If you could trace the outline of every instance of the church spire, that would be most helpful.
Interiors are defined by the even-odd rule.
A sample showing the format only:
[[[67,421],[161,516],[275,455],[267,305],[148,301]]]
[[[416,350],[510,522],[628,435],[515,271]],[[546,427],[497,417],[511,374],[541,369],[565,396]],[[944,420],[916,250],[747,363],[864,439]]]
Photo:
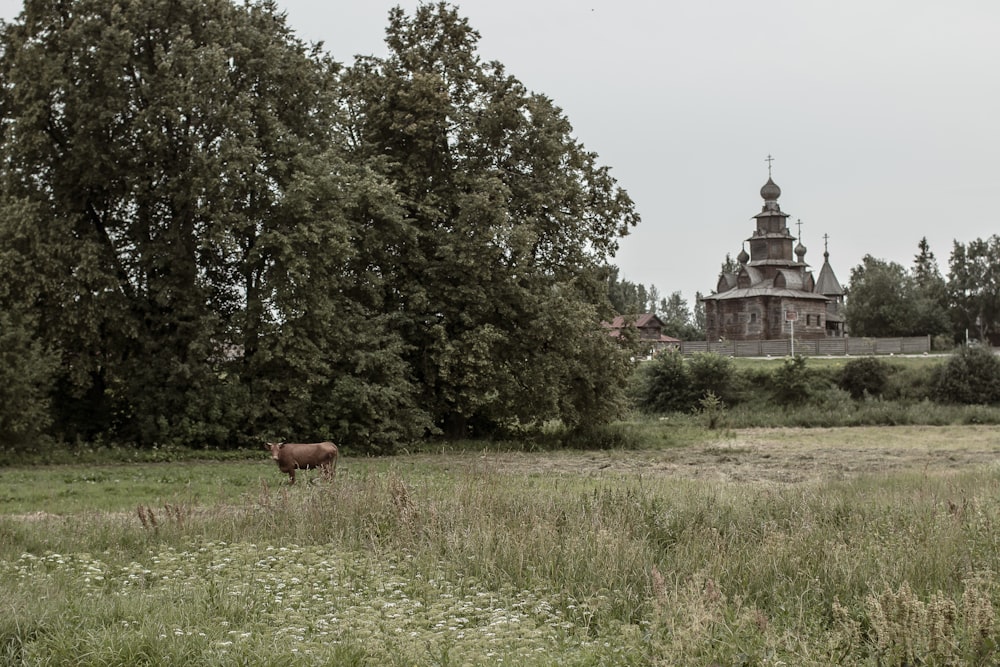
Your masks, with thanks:
[[[806,247],[802,244],[801,239],[802,221],[798,218],[796,223],[798,230],[797,244],[794,250],[796,256],[799,263],[804,263],[804,257],[807,251]]]
[[[820,271],[814,291],[817,293],[839,300],[845,293],[829,262],[829,254],[828,245],[829,235],[824,233],[824,263]]]
[[[772,158],[769,154],[767,160],[768,164],[768,180],[760,191],[761,196],[765,201],[763,210],[780,210],[777,201],[781,194],[781,188],[772,180],[771,166]]]

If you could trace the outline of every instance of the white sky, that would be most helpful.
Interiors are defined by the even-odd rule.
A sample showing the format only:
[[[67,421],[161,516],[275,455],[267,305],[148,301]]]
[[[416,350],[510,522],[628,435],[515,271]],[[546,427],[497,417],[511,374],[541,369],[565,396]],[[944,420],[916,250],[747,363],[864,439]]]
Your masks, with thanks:
[[[954,239],[965,243],[1000,231],[1000,1],[978,0],[775,0],[765,3],[742,0],[465,0],[456,4],[481,36],[479,51],[483,60],[498,60],[530,89],[548,95],[567,115],[579,140],[599,157],[634,200],[644,221],[622,243],[616,260],[625,279],[657,287],[662,296],[680,290],[691,306],[696,291],[712,292],[725,254],[737,255],[763,203],[758,191],[767,179],[766,156],[774,155],[773,178],[784,191],[779,202],[796,234],[795,220],[801,219],[806,258],[817,274],[823,260],[823,235],[828,233],[831,264],[843,285],[865,253],[910,267],[920,239],[926,236],[945,276]],[[388,9],[397,4],[412,13],[416,0],[277,0],[292,26],[305,41],[321,41],[336,60],[349,63],[355,54],[383,54]],[[0,18],[11,19],[20,11],[20,1],[0,0]]]

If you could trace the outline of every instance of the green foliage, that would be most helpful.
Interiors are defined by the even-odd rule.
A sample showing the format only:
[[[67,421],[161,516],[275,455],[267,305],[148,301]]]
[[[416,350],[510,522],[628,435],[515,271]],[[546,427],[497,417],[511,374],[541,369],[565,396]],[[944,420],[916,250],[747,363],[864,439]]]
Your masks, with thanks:
[[[732,359],[713,353],[701,353],[686,357],[676,350],[671,349],[662,352],[650,362],[641,367],[642,380],[637,392],[639,405],[651,413],[684,412],[697,409],[701,400],[711,395],[725,403],[732,404],[739,400],[738,379]]]
[[[933,379],[933,394],[936,400],[945,403],[976,404],[994,405],[1000,402],[1000,361],[991,349],[979,346],[964,346],[948,360],[944,366],[938,368]]]
[[[663,333],[681,340],[703,340],[705,335],[704,326],[704,308],[700,301],[700,293],[696,294],[695,310],[688,309],[688,304],[679,291],[675,291],[668,297],[660,300],[657,311],[664,324]]]
[[[706,428],[710,430],[714,430],[719,427],[720,423],[725,412],[726,407],[722,400],[710,390],[699,400],[699,412],[703,419]]]
[[[611,313],[604,282],[618,241],[639,219],[627,194],[574,136],[570,123],[550,99],[529,92],[498,63],[482,63],[476,52],[478,35],[449,4],[421,5],[411,17],[399,9],[390,11],[386,58],[361,58],[346,69],[295,37],[274,4],[143,0],[119,5],[98,0],[78,0],[69,21],[63,5],[37,2],[0,32],[0,163],[18,167],[0,172],[0,308],[26,308],[25,328],[43,336],[35,352],[21,346],[26,383],[45,388],[23,396],[45,414],[32,424],[66,440],[132,443],[147,447],[239,447],[263,437],[333,438],[366,453],[389,453],[400,443],[440,432],[456,437],[497,432],[513,422],[526,429],[556,419],[571,431],[584,431],[620,415],[630,363],[599,326]],[[42,356],[60,361],[48,378]]]
[[[691,388],[699,400],[713,394],[722,401],[730,405],[738,402],[738,393],[735,366],[731,358],[715,353],[696,353],[687,358],[686,362]]]
[[[940,334],[933,337],[931,343],[931,350],[934,352],[950,352],[956,349],[955,338],[949,334]]]
[[[934,337],[951,335],[952,329],[948,311],[949,307],[948,290],[947,284],[940,272],[935,255],[931,250],[925,236],[918,244],[918,253],[914,258],[914,262],[910,273],[913,279],[913,300],[915,301],[916,319],[923,327],[922,332]]]
[[[990,396],[989,379],[994,372],[994,358],[984,348],[973,348],[975,361],[929,357],[911,358],[800,358],[777,360],[736,360],[706,355],[698,361],[679,354],[663,355],[638,367],[632,379],[631,402],[636,409],[651,415],[699,411],[701,401],[710,390],[726,406],[725,421],[728,427],[741,428],[795,426],[818,427],[919,424],[934,425],[963,424],[1000,424],[1000,408],[982,398]],[[713,387],[702,393],[695,389],[690,368],[708,360],[707,368],[733,366],[732,377],[727,369],[719,386],[730,388],[731,394],[722,394]],[[951,396],[967,396],[965,401],[956,401]]]
[[[619,410],[628,371],[624,352],[614,347],[598,324],[612,314],[607,298],[608,262],[620,236],[639,220],[631,201],[606,170],[574,139],[570,123],[547,97],[530,93],[498,63],[481,63],[476,50],[479,35],[447,4],[424,4],[410,17],[398,8],[390,12],[386,58],[362,58],[343,74],[343,103],[357,123],[349,129],[357,140],[350,148],[350,159],[367,164],[394,187],[404,216],[373,260],[391,277],[383,291],[384,308],[400,314],[397,323],[418,402],[442,433],[457,438],[489,433],[512,419],[525,426],[558,419],[572,428],[587,421],[602,422]]]
[[[17,449],[36,448],[47,443],[44,435],[51,422],[50,395],[58,360],[42,343],[30,316],[0,311],[0,448],[7,447]]]
[[[860,399],[866,396],[877,397],[882,396],[887,386],[891,367],[885,362],[874,357],[863,357],[848,361],[841,370],[838,379],[838,386],[849,393],[855,399]]]
[[[994,342],[1000,332],[1000,264],[997,260],[1000,255],[1000,236],[995,234],[985,240],[980,238],[966,244],[955,241],[949,261],[949,272],[947,290],[952,307],[950,311],[954,327],[954,340],[965,340],[967,334],[982,342]]]
[[[883,397],[887,400],[896,400],[910,403],[915,402],[930,401],[932,397],[932,388],[934,375],[938,366],[944,365],[947,361],[940,361],[932,366],[922,367],[895,363],[889,373]]]
[[[147,0],[119,6],[93,0],[74,2],[71,22],[60,7],[38,3],[4,30],[0,74],[7,94],[2,105],[4,160],[16,159],[21,168],[3,171],[3,196],[23,209],[20,219],[4,226],[16,239],[30,269],[18,276],[11,294],[33,304],[48,342],[62,357],[54,404],[57,423],[67,438],[99,436],[144,444],[232,445],[256,426],[248,374],[234,362],[238,352],[253,353],[262,320],[275,312],[260,301],[267,269],[277,261],[273,246],[295,223],[280,206],[302,161],[325,145],[330,135],[332,68],[294,37],[273,6],[185,1],[167,4]]]
[[[690,375],[683,355],[677,351],[670,349],[659,354],[650,362],[641,367],[644,377],[640,399],[642,408],[653,413],[680,412],[691,410],[698,397],[691,383]]]
[[[800,355],[785,359],[782,364],[774,373],[772,379],[772,394],[776,402],[781,405],[797,405],[805,403],[810,399],[813,389],[810,379],[810,372],[806,364],[806,358]]]
[[[619,269],[615,265],[608,268],[607,284],[609,301],[614,312],[623,316],[633,316],[647,311],[649,299],[646,286],[623,279],[619,279]]]
[[[847,318],[851,334],[861,336],[879,336],[942,335],[952,330],[948,315],[948,288],[939,271],[934,254],[925,238],[918,243],[919,253],[915,256],[912,270],[908,271],[901,265],[865,255],[861,264],[852,269],[848,293]]]
[[[889,262],[866,255],[861,264],[852,269],[847,293],[848,299],[846,310],[847,322],[852,336],[884,337],[919,335],[929,333],[924,327],[925,323],[919,321],[914,298],[914,282],[904,267],[894,262]]]

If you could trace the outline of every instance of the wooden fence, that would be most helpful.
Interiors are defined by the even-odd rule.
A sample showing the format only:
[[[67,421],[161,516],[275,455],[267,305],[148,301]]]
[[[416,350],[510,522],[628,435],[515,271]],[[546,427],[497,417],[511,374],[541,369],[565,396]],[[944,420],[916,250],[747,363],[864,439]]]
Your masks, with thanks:
[[[931,336],[882,338],[848,337],[805,340],[795,339],[794,344],[794,354],[805,356],[858,356],[904,354],[923,354],[931,351]],[[684,341],[680,343],[680,351],[686,355],[702,352],[711,352],[733,357],[783,357],[792,355],[792,341],[788,339],[780,340],[750,341],[722,341],[718,342],[698,341]]]

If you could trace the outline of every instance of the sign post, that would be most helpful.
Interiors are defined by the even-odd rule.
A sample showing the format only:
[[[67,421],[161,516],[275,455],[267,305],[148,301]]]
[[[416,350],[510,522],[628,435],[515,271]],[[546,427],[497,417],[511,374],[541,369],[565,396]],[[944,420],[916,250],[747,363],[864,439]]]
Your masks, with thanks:
[[[790,328],[791,355],[794,359],[795,354],[794,349],[794,323],[797,318],[797,311],[789,309],[785,311],[785,320],[789,322]]]

